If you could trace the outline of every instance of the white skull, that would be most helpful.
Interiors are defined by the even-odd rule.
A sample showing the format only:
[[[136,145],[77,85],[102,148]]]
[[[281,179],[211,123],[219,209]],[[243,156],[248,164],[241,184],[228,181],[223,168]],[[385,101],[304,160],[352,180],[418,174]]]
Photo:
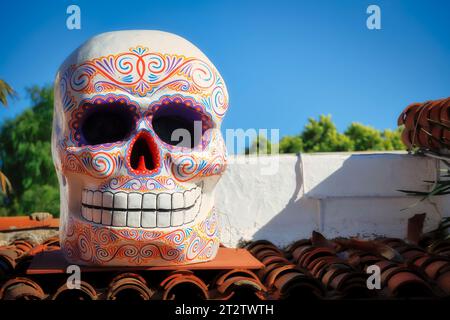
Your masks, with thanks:
[[[218,217],[213,208],[214,188],[226,166],[226,150],[220,130],[221,121],[228,107],[228,96],[225,84],[215,67],[201,51],[185,39],[167,32],[142,30],[105,33],[90,39],[67,58],[56,75],[52,148],[53,158],[60,182],[61,200],[61,245],[67,260],[72,263],[88,265],[165,265],[194,263],[214,259],[218,249]],[[187,130],[194,136],[178,144],[177,129]],[[200,120],[199,135],[193,128]]]

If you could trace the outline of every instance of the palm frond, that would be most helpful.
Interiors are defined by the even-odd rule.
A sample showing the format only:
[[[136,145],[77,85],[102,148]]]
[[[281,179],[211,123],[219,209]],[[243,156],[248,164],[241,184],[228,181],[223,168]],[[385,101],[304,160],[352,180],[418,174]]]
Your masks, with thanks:
[[[6,195],[12,192],[12,187],[11,183],[4,173],[0,171],[0,191]]]
[[[8,97],[13,98],[14,98],[18,95],[17,94],[13,88],[6,82],[4,80],[0,79],[0,103],[4,105],[4,106],[8,106]]]

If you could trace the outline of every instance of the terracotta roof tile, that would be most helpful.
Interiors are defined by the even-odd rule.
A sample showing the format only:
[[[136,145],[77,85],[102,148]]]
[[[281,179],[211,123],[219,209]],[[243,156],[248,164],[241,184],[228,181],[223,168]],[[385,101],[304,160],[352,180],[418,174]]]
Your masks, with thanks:
[[[420,103],[414,103],[409,105],[403,110],[398,119],[398,125],[404,125],[404,129],[402,133],[402,140],[408,148],[412,148],[417,147],[437,152],[444,148],[450,148],[450,97],[442,99]]]
[[[199,299],[248,300],[295,299],[300,297],[306,299],[344,299],[351,298],[376,299],[413,297],[417,298],[450,297],[450,239],[424,243],[422,233],[415,231],[412,243],[397,238],[381,238],[369,240],[338,238],[328,239],[314,231],[311,238],[297,241],[286,248],[280,248],[266,240],[250,242],[244,249],[233,249],[221,247],[218,259],[210,263],[179,267],[107,268],[81,267],[85,274],[79,290],[69,290],[59,275],[65,272],[66,265],[60,251],[58,238],[52,237],[39,244],[17,239],[5,246],[0,247],[0,299],[61,299],[65,300],[108,299],[114,300],[127,299],[165,299],[186,300]],[[381,290],[369,290],[366,283],[369,276],[367,269],[373,265],[379,266],[381,273]],[[55,282],[50,285],[49,277],[55,277]]]

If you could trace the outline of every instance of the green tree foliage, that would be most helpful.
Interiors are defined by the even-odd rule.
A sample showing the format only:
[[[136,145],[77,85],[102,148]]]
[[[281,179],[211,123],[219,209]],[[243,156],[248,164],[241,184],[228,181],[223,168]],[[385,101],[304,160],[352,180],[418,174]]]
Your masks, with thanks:
[[[279,146],[279,152],[282,153],[298,153],[303,151],[303,141],[301,137],[299,136],[285,136],[280,139]]]
[[[41,88],[37,87],[27,89],[32,102],[32,106],[14,119],[5,121],[0,128],[0,149],[1,169],[10,179],[13,189],[13,193],[3,199],[4,205],[0,210],[0,214],[9,214],[13,215],[26,214],[36,211],[47,211],[55,215],[59,215],[59,198],[58,183],[51,156],[51,136],[53,101],[53,91],[51,86]]]
[[[395,130],[391,130],[387,129],[382,132],[383,143],[384,147],[383,150],[403,150],[405,149],[405,145],[403,143],[401,139],[402,128],[400,127]]]
[[[270,141],[266,140],[268,139],[262,135],[258,135],[255,139],[250,146],[245,149],[245,154],[270,154],[272,149],[272,145],[271,145]]]
[[[372,127],[363,125],[359,123],[353,122],[347,129],[344,134],[353,142],[353,150],[357,151],[374,150],[384,150],[384,145],[383,140],[380,131]]]
[[[303,139],[304,152],[322,152],[345,151],[349,151],[353,149],[353,143],[350,138],[338,132],[336,126],[332,121],[330,116],[321,115],[318,121],[310,117],[301,135],[302,141]]]
[[[279,153],[315,152],[355,151],[403,150],[405,147],[401,140],[401,127],[394,130],[387,129],[383,131],[379,131],[373,127],[354,122],[349,125],[343,134],[339,133],[335,125],[332,121],[331,116],[321,115],[318,120],[310,118],[301,133],[297,135],[282,137],[279,142]],[[246,153],[256,153],[263,140],[267,150],[271,149],[270,142],[262,136],[258,141],[254,141],[250,147],[246,149]]]
[[[355,151],[380,150],[401,150],[405,148],[401,140],[401,133],[402,129],[398,127],[395,131],[387,129],[382,131],[382,132],[370,126],[366,126],[362,124],[358,123],[352,123],[347,129],[344,134],[348,136],[353,142]]]

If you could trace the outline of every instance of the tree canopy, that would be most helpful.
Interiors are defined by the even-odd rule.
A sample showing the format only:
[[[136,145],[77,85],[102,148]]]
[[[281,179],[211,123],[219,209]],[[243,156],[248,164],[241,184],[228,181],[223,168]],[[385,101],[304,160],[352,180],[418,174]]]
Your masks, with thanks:
[[[55,215],[59,215],[59,189],[51,155],[51,136],[53,101],[53,91],[51,86],[45,87],[33,87],[27,90],[32,102],[32,107],[26,110],[15,118],[4,122],[0,129],[0,151],[1,169],[11,181],[13,190],[9,195],[3,197],[3,205],[0,209],[0,215],[9,213],[14,215],[21,214],[27,214],[37,211],[47,211]]]
[[[330,115],[321,115],[318,120],[310,117],[302,132],[297,135],[288,135],[281,138],[278,144],[279,149],[279,153],[318,152],[357,151],[403,150],[405,147],[401,140],[401,128],[394,130],[385,129],[387,130],[380,131],[372,127],[355,122],[351,123],[343,133],[339,133]],[[271,150],[272,146],[270,142],[264,137],[259,136],[246,150],[246,153],[265,153],[264,150]],[[265,149],[258,149],[261,144]]]

